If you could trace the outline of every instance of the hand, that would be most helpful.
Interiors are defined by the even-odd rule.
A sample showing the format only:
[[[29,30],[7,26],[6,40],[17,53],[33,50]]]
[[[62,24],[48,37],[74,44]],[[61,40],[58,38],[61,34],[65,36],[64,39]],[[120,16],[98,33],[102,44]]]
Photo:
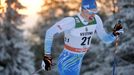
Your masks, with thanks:
[[[124,33],[124,29],[123,31],[122,26],[119,22],[118,24],[116,24],[113,30],[113,35],[116,36],[122,34],[120,33]]]
[[[47,56],[44,56],[41,66],[43,69],[49,71],[47,70],[51,70],[52,62],[52,58]]]
[[[45,71],[45,62],[42,60],[41,66],[43,70],[44,69]]]

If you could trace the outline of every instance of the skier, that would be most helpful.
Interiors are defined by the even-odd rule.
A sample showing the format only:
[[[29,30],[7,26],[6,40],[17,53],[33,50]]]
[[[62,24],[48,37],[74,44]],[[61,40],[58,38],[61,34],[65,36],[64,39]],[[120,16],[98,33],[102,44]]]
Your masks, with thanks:
[[[123,30],[121,25],[117,25],[114,28],[113,32],[109,34],[106,33],[103,27],[103,24],[101,19],[97,14],[98,10],[97,9],[96,1],[94,0],[82,0],[81,7],[81,12],[74,16],[64,18],[58,22],[56,23],[51,27],[47,30],[44,43],[44,48],[45,46],[44,53],[44,57],[42,63],[42,68],[48,71],[49,70],[51,70],[52,61],[51,54],[51,49],[53,38],[53,36],[57,33],[65,32],[64,33],[64,48],[62,52],[59,57],[57,65],[58,65],[58,70],[60,75],[78,75],[80,74],[80,70],[82,62],[82,60],[84,56],[88,49],[89,49],[92,37],[94,34],[96,32],[100,39],[106,43],[111,43],[115,40],[115,36],[120,34]]]

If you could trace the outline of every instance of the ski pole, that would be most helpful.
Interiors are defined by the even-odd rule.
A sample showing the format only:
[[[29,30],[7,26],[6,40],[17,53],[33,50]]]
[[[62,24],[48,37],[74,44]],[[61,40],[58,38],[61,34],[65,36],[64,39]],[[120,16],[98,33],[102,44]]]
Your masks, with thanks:
[[[117,62],[116,55],[115,55],[117,51],[119,39],[119,37],[120,36],[116,35],[115,48],[114,52],[114,56],[113,69],[113,73],[112,71],[113,74],[111,75],[117,75],[117,69],[116,71]]]
[[[43,70],[45,69],[43,68],[41,68],[32,73],[32,75],[34,75],[38,73]],[[52,67],[56,65],[56,63],[52,63]]]
[[[44,69],[42,68],[41,68],[36,71],[32,73],[32,75],[36,74]]]

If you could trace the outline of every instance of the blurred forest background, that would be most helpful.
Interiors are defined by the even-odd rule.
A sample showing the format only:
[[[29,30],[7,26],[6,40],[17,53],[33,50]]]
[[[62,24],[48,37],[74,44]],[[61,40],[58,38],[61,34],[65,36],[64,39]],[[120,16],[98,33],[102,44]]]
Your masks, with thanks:
[[[43,57],[44,43],[45,33],[48,28],[49,28],[56,22],[67,16],[72,16],[76,14],[80,11],[81,1],[82,0],[0,0],[0,75],[29,75],[39,69],[40,69],[41,62]],[[134,0],[97,0],[97,4],[99,12],[98,15],[101,16],[102,20],[103,20],[106,31],[110,33],[117,22],[118,20],[122,20],[122,24],[125,31],[125,33],[124,34],[120,36],[119,45],[117,49],[118,64],[117,65],[117,75],[134,75],[134,30],[133,32],[134,26]],[[93,41],[92,39],[92,43],[90,51],[85,55],[82,65],[81,70],[81,75],[112,75],[113,52],[115,49],[114,43],[108,45],[101,42],[95,34]],[[63,40],[64,33],[59,34],[61,35],[57,35],[53,38],[55,39],[53,43],[52,50],[52,55],[54,64],[56,64],[57,60],[58,57],[63,48],[64,43],[63,42],[64,38]],[[57,65],[54,65],[52,70],[50,71],[42,71],[34,75],[58,75],[57,69]],[[32,5],[30,6],[28,8],[28,5]]]

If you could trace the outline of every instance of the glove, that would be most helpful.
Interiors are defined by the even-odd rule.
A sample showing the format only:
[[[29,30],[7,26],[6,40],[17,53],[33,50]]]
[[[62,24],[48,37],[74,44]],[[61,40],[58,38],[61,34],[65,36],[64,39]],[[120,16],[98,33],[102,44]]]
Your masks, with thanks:
[[[52,58],[47,56],[44,56],[41,66],[43,69],[49,71],[47,70],[51,70],[52,62]]]
[[[116,24],[113,30],[113,35],[116,36],[122,34],[120,33],[124,33],[124,29],[123,31],[121,23],[117,23],[119,24]]]

